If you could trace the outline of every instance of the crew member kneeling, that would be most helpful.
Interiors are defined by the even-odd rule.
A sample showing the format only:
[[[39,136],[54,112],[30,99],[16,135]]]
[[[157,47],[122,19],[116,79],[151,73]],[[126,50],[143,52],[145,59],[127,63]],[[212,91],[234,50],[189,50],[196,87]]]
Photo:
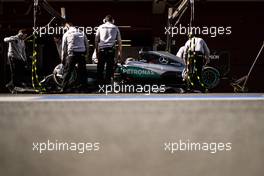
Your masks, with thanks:
[[[71,75],[74,70],[75,65],[78,64],[78,74],[80,82],[82,86],[82,88],[85,88],[86,84],[86,79],[87,77],[85,56],[87,55],[88,57],[89,48],[89,44],[86,36],[84,32],[73,26],[74,25],[70,22],[66,22],[65,26],[68,30],[67,31],[63,36],[62,43],[62,52],[61,56],[62,58],[62,62],[64,66],[63,79],[61,92],[65,92],[69,86],[69,82]]]
[[[114,73],[114,69],[115,59],[114,61],[115,55],[115,50],[116,40],[118,43],[118,58],[121,58],[122,52],[122,44],[120,31],[116,25],[114,25],[114,20],[111,15],[107,15],[103,21],[105,23],[98,27],[95,38],[95,43],[96,53],[98,60],[97,70],[98,78],[98,84],[110,84]],[[104,68],[106,64],[106,71],[104,76]]]

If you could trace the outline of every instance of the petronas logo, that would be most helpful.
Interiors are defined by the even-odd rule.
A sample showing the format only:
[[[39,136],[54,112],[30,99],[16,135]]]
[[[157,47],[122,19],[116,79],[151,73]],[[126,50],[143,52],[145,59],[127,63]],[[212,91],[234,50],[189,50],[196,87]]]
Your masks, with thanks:
[[[123,72],[127,74],[131,74],[142,75],[154,75],[154,72],[153,72],[149,70],[134,69],[124,69]]]

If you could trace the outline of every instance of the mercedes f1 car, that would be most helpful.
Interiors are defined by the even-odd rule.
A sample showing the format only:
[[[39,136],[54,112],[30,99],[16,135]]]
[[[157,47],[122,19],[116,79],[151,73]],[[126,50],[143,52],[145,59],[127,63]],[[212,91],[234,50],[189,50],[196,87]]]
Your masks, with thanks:
[[[139,84],[143,85],[148,84],[164,85],[169,88],[177,88],[186,89],[186,85],[185,81],[186,75],[186,65],[184,60],[174,55],[164,51],[140,51],[138,59],[131,58],[127,58],[124,64],[117,64],[116,67],[113,81],[119,84]],[[54,70],[52,74],[48,76],[41,82],[45,87],[47,91],[56,91],[61,86],[63,71],[63,67],[60,63]],[[208,90],[215,88],[219,83],[220,79],[220,75],[219,71],[215,68],[207,66],[204,66],[202,73],[202,79],[205,85]],[[90,87],[90,90],[96,90],[96,72],[97,64],[87,64],[87,69],[88,73],[87,82]],[[76,71],[74,71],[71,76],[70,83],[73,88],[77,86],[78,75]]]

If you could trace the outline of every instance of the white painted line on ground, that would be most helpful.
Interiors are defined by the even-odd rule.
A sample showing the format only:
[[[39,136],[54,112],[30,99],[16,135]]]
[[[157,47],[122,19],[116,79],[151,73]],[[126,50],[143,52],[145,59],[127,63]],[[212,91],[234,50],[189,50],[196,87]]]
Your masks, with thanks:
[[[10,96],[6,96],[4,97],[0,97],[0,102],[23,102],[32,101],[36,100],[37,97],[27,97],[23,96],[23,97]]]
[[[147,101],[263,101],[264,99],[264,95],[262,94],[253,94],[255,95],[247,94],[226,94],[214,95],[210,95],[206,94],[208,95],[158,95],[160,96],[146,95],[137,96],[129,95],[123,95],[118,96],[112,95],[107,96],[103,95],[69,95],[53,95],[31,96],[6,96],[0,97],[0,102],[65,102],[63,101],[72,102],[86,102],[84,101],[91,102],[120,102],[120,101],[124,102]]]

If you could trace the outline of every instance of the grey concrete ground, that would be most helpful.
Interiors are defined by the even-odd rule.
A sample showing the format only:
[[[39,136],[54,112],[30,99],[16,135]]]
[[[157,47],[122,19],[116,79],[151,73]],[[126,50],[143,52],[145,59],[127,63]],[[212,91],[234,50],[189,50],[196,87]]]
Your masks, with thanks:
[[[155,101],[65,101],[61,101],[0,101],[0,175],[9,176],[117,176],[227,176],[264,176],[263,166],[264,162],[264,100],[217,100]],[[45,151],[41,154],[33,148],[33,143],[49,141],[57,142],[100,142],[100,151],[90,151],[80,154],[75,151]],[[173,142],[179,142],[179,140],[200,143],[231,143],[232,150],[226,151],[219,151],[213,154],[209,151],[176,151],[172,153],[164,148],[164,143]]]

